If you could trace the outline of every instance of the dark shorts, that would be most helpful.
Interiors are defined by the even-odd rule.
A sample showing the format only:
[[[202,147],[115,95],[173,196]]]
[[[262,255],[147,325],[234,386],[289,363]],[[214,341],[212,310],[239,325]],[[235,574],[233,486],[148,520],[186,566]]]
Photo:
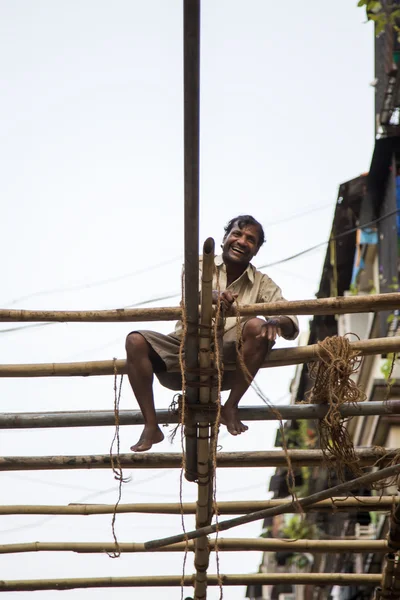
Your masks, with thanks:
[[[175,391],[180,391],[182,388],[182,383],[179,356],[179,351],[181,342],[181,338],[173,333],[167,335],[157,332],[146,330],[138,330],[130,333],[138,333],[143,336],[154,351],[157,356],[153,362],[154,371],[162,386]],[[236,377],[236,371],[228,366],[234,367],[236,365],[237,349],[237,329],[234,327],[226,332],[222,339],[222,348],[223,362],[225,367],[223,377],[222,386],[222,390],[227,390],[231,389]],[[267,352],[271,349],[274,343],[270,342]],[[242,322],[242,328],[246,324]],[[157,360],[158,356],[161,360]]]

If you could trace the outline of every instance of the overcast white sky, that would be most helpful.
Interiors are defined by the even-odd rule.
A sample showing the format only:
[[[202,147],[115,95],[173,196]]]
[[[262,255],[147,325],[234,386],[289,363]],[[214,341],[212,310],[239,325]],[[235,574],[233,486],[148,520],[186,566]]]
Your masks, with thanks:
[[[179,294],[181,258],[183,251],[182,6],[181,0],[0,0],[0,11],[1,219],[1,272],[0,307],[62,309],[117,308],[169,293]],[[256,266],[284,258],[328,238],[339,184],[368,170],[373,147],[373,31],[353,1],[204,0],[202,10],[201,99],[201,240],[211,235],[219,246],[225,222],[238,213],[251,213],[265,225],[267,242],[255,260]],[[128,324],[58,324],[51,326],[0,334],[1,363],[48,362],[124,358],[124,336],[133,328]],[[119,559],[65,554],[0,555],[1,579],[181,574],[182,556],[177,554],[125,555]],[[111,471],[0,473],[1,504],[64,504],[82,501],[115,503],[118,490]],[[0,380],[3,412],[113,408],[112,377],[80,379]],[[0,443],[1,455],[107,454],[113,434],[112,428],[63,430],[3,431]],[[18,517],[0,517],[0,543],[31,541],[111,541],[111,517]],[[317,290],[325,247],[267,271],[290,299],[312,298]],[[122,502],[178,501],[178,471],[132,471],[132,481],[124,486]],[[218,472],[218,500],[266,499],[270,469],[227,470]],[[120,541],[143,541],[181,531],[179,517],[119,515],[116,526]],[[275,440],[274,424],[251,424],[248,434],[235,438],[221,433],[223,451],[272,449]],[[127,598],[139,593],[141,600],[180,598],[179,588],[147,589],[80,590],[63,592],[63,597],[79,599]],[[271,401],[287,403],[292,367],[264,371],[257,380]],[[222,573],[256,572],[261,559],[260,553],[224,553],[220,559]],[[261,522],[225,533],[231,536],[256,537],[261,533]],[[121,432],[123,452],[139,437],[140,428],[124,427]],[[167,407],[173,395],[156,384],[157,407]],[[137,407],[126,380],[121,409]],[[244,587],[225,589],[225,599],[244,598]],[[195,484],[186,484],[183,499],[194,501],[197,491]],[[260,403],[252,390],[243,399],[243,406]],[[179,451],[166,440],[154,451]],[[59,592],[41,592],[43,599],[59,598]],[[162,323],[158,329],[169,332],[173,324]],[[210,588],[209,599],[217,599],[218,590]],[[189,557],[187,573],[194,568]]]

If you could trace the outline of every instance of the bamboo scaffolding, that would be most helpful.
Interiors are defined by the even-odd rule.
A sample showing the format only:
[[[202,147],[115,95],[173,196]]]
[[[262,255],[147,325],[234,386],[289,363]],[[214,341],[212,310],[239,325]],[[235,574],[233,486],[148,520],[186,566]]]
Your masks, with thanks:
[[[126,514],[134,513],[153,514],[181,514],[181,503],[134,503],[132,504],[120,504],[115,508],[115,504],[80,504],[58,505],[0,505],[0,516],[5,515],[54,515],[85,516],[107,514],[113,514],[115,509],[117,513]],[[374,497],[368,496],[346,497],[341,496],[321,501],[304,509],[305,512],[350,512],[355,510],[376,511],[389,511],[400,503],[400,496],[378,496]],[[287,502],[283,500],[262,500],[258,501],[218,501],[218,515],[228,515],[243,514],[269,508],[281,507]],[[196,513],[196,503],[182,503],[183,513],[188,515]]]
[[[0,377],[40,377],[113,375],[115,367],[118,374],[126,373],[126,360],[120,359],[115,361],[110,360],[64,363],[20,364],[6,364],[0,365]],[[312,361],[320,360],[317,354],[318,344],[306,346],[279,349],[270,351],[267,361],[263,364],[263,368],[300,364]],[[400,335],[389,338],[378,338],[354,342],[351,343],[352,348],[357,351],[363,356],[400,351]],[[223,367],[227,370],[235,370],[236,365],[228,363]]]
[[[362,296],[336,297],[244,305],[240,307],[240,316],[269,316],[278,314],[295,315],[327,315],[385,311],[399,309],[400,301],[400,293],[388,293]],[[181,307],[159,307],[155,308],[117,309],[111,310],[65,311],[10,309],[0,309],[0,322],[132,322],[171,321],[180,319],[182,314]],[[236,316],[236,308],[232,307],[227,316]],[[188,229],[190,239],[192,236],[192,225]],[[199,260],[197,255],[195,260]]]
[[[213,525],[189,532],[186,532],[183,537],[181,534],[151,541],[145,543],[145,549],[151,549],[180,542],[187,539],[195,539],[203,535],[210,535],[217,531],[224,531],[231,528],[258,520],[278,515],[288,511],[298,512],[304,507],[310,506],[319,501],[348,492],[354,489],[370,485],[375,482],[380,481],[394,476],[400,474],[400,465],[398,464],[362,476],[311,495],[300,500],[289,502],[279,507],[260,510],[246,515],[223,521],[219,521],[218,526]]]
[[[182,579],[181,575],[159,576],[116,577],[59,579],[23,580],[0,580],[0,592],[46,590],[61,590],[85,588],[136,587],[180,587]],[[261,585],[273,585],[279,583],[286,583],[296,585],[308,584],[319,585],[333,585],[348,586],[361,585],[374,586],[380,582],[381,574],[354,574],[332,573],[327,574],[319,573],[279,573],[273,574],[257,573],[255,574],[224,574],[220,576],[224,586]],[[207,575],[207,586],[215,586],[220,585],[216,574]],[[194,575],[187,575],[183,581],[185,586],[194,586]]]
[[[245,551],[270,552],[285,551],[319,553],[336,553],[340,552],[359,553],[386,553],[388,549],[387,540],[302,540],[267,539],[259,538],[253,539],[239,538],[218,538],[218,551]],[[42,542],[37,541],[28,543],[0,544],[0,554],[7,554],[41,552],[110,553],[118,551],[125,553],[140,553],[147,552],[143,543],[129,543],[119,542],[118,546],[112,542]],[[154,549],[149,552],[184,552],[186,548],[186,542]],[[207,551],[215,551],[215,540],[210,540],[206,537],[207,543]],[[195,541],[190,541],[187,547],[188,551],[195,552]]]
[[[0,413],[0,429],[48,428],[57,427],[80,427],[115,426],[115,416],[114,411],[56,411],[54,412],[46,412]],[[253,421],[276,420],[276,410],[280,413],[282,419],[291,419],[295,420],[324,419],[330,407],[323,404],[298,404],[296,405],[283,405],[255,406],[239,408],[239,418],[244,421]],[[384,402],[376,401],[342,405],[339,409],[342,417],[358,416],[393,415],[400,415],[400,400],[389,400]],[[144,425],[144,420],[141,411],[121,410],[119,414],[119,425]],[[179,422],[179,416],[166,409],[157,410],[158,422],[164,424],[175,424]],[[197,406],[193,411],[193,418],[197,423],[202,419],[210,417],[210,411]]]
[[[204,243],[203,252],[203,258],[201,304],[199,354],[199,366],[206,374],[200,376],[201,387],[199,393],[200,404],[204,406],[210,405],[213,393],[209,371],[211,364],[211,335],[212,313],[212,285],[214,265],[214,240],[210,238]],[[212,503],[213,478],[214,476],[210,453],[210,436],[212,432],[208,418],[198,423],[197,456],[197,470],[198,498],[196,506],[196,528],[200,528],[210,524],[213,516]],[[195,587],[195,599],[205,598],[207,593],[207,571],[209,564],[209,548],[207,535],[195,540],[195,566],[196,570]]]
[[[110,455],[104,455],[35,456],[24,457],[14,456],[0,457],[0,471],[39,470],[109,469],[111,464]],[[217,467],[222,468],[253,467],[284,467],[288,465],[285,453],[279,450],[268,451],[222,453],[217,454]],[[146,454],[132,453],[120,455],[120,464],[123,469],[135,468],[144,469],[181,468],[181,453],[154,453]],[[377,447],[373,448],[359,448],[355,450],[361,466],[372,466],[378,463],[382,466],[389,464],[398,454],[397,450]],[[322,450],[288,450],[293,466],[320,466],[324,464]],[[335,465],[334,459],[326,459],[333,469]]]
[[[186,316],[187,333],[185,340],[186,379],[188,384],[198,381],[198,375],[194,372],[198,365],[199,281],[199,139],[200,113],[200,0],[183,0],[183,39],[184,79],[183,94],[184,130],[184,301]],[[186,459],[185,470],[185,476],[188,481],[195,481],[197,473],[197,427],[190,419],[186,419],[185,434]],[[186,392],[186,400],[189,405],[198,403],[199,397],[199,388],[188,385]]]

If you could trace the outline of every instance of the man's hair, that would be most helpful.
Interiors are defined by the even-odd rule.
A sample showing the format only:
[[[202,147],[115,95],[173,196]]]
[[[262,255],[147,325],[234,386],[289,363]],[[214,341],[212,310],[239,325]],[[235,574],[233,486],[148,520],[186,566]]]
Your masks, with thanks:
[[[264,244],[265,240],[265,236],[264,231],[262,226],[255,218],[250,215],[240,215],[233,218],[229,221],[224,229],[225,232],[224,237],[224,241],[232,229],[235,223],[237,223],[239,228],[241,229],[246,226],[250,225],[254,225],[258,227],[259,232],[259,236],[258,247],[259,248]]]

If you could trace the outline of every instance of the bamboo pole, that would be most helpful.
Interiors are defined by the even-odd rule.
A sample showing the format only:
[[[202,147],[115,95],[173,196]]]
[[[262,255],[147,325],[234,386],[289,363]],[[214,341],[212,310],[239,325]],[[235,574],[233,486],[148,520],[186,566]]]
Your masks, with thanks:
[[[400,503],[400,496],[358,496],[356,497],[337,497],[321,501],[304,509],[305,512],[350,512],[355,510],[376,511],[389,511]],[[70,515],[85,516],[105,514],[113,514],[115,509],[114,504],[71,504],[69,505],[0,505],[0,515]],[[239,515],[268,508],[282,507],[287,502],[283,500],[262,500],[258,501],[218,501],[218,515]],[[135,503],[133,504],[119,504],[116,508],[116,513],[127,514],[133,513],[152,514],[181,514],[181,503]],[[196,508],[196,503],[182,503],[183,514],[195,514]]]
[[[206,374],[200,376],[201,386],[199,392],[200,405],[206,406],[211,404],[212,385],[209,370],[211,366],[211,336],[212,314],[212,288],[214,265],[214,252],[215,244],[213,238],[208,238],[204,244],[203,251],[200,328],[199,351],[199,367],[205,370]],[[197,469],[198,497],[196,507],[196,529],[210,524],[213,516],[212,507],[213,469],[210,457],[210,436],[211,430],[208,418],[198,423],[197,454]],[[207,571],[209,564],[209,547],[207,535],[195,540],[195,557],[194,561],[196,570],[195,585],[195,599],[205,598],[207,593]]]
[[[100,455],[38,456],[20,457],[16,456],[0,457],[0,471],[41,470],[108,469],[111,464],[110,455]],[[217,467],[222,468],[253,467],[284,467],[288,465],[285,453],[279,450],[268,451],[221,453],[217,454]],[[155,453],[151,452],[146,454],[133,453],[120,455],[120,464],[123,469],[135,468],[144,469],[181,468],[181,453]],[[388,464],[397,456],[398,451],[379,447],[373,448],[360,448],[355,450],[357,456],[360,460],[361,466],[374,466],[377,462],[381,466]],[[293,466],[319,466],[324,465],[322,450],[288,450]],[[333,468],[335,464],[334,459],[326,459]]]
[[[340,552],[359,553],[384,553],[388,551],[388,545],[386,540],[302,540],[266,539],[260,538],[253,539],[238,538],[218,538],[218,551],[240,551],[275,552],[279,551],[321,553],[336,553]],[[118,551],[125,553],[140,553],[147,552],[143,543],[129,543],[119,542],[118,546],[112,542],[36,542],[26,543],[0,544],[0,554],[7,554],[41,552],[110,553]],[[186,542],[181,542],[173,545],[153,549],[149,552],[186,552]],[[215,551],[215,540],[208,540],[208,550]],[[187,547],[188,551],[195,551],[195,541],[189,541]]]
[[[224,531],[231,528],[258,520],[282,514],[287,511],[299,512],[304,507],[310,506],[321,500],[345,493],[357,488],[368,486],[375,482],[383,480],[394,476],[400,474],[400,465],[398,464],[362,476],[311,495],[300,500],[289,502],[280,507],[261,510],[242,516],[220,522],[216,525],[212,525],[200,529],[185,533],[183,538],[181,534],[151,541],[145,543],[145,548],[149,550],[155,548],[183,541],[183,539],[195,539],[203,535],[209,535],[217,531]]]
[[[153,576],[121,577],[87,578],[24,580],[0,580],[0,592],[18,591],[61,590],[84,588],[138,587],[181,587],[182,575]],[[282,573],[276,574],[259,573],[255,574],[237,574],[221,575],[222,586],[263,585],[271,585],[282,583],[297,585],[333,585],[348,586],[361,585],[374,586],[380,582],[381,575],[377,574],[311,573]],[[219,583],[217,575],[207,575],[207,586],[217,586]],[[186,575],[183,582],[185,586],[193,586],[194,580],[194,575]]]
[[[115,416],[113,411],[55,411],[53,412],[34,412],[0,413],[0,429],[46,428],[57,427],[74,427],[115,426]],[[295,405],[283,405],[255,406],[239,408],[239,418],[243,421],[257,421],[276,420],[277,410],[280,414],[282,419],[304,420],[317,419],[324,419],[330,407],[323,404],[297,404]],[[396,415],[400,414],[400,400],[389,400],[385,402],[374,401],[342,405],[339,409],[343,418],[354,416]],[[119,414],[119,425],[144,425],[143,417],[141,411],[121,410]],[[158,422],[164,424],[175,424],[179,422],[179,416],[166,409],[157,410]],[[208,409],[202,410],[200,406],[192,410],[195,422],[210,416]]]
[[[126,361],[122,359],[116,361],[111,360],[64,363],[20,364],[6,364],[0,365],[0,377],[44,377],[106,375],[114,375],[114,366],[119,374],[126,373]],[[318,345],[309,345],[300,347],[284,348],[270,351],[267,361],[263,364],[263,368],[300,364],[313,361],[319,360],[317,353]],[[400,335],[389,338],[377,338],[363,341],[351,342],[351,347],[363,356],[400,351]],[[236,366],[228,363],[224,366],[225,370],[235,370]]]
[[[399,309],[400,301],[400,293],[388,293],[362,296],[352,296],[288,301],[243,305],[239,308],[241,316],[269,316],[278,314],[295,315],[319,315],[342,314],[385,311]],[[67,311],[8,309],[0,309],[0,322],[134,322],[165,321],[177,320],[181,318],[181,307],[158,307],[156,308],[142,308],[130,309],[124,308],[109,310]],[[236,315],[236,310],[234,306],[226,315],[231,316]]]

